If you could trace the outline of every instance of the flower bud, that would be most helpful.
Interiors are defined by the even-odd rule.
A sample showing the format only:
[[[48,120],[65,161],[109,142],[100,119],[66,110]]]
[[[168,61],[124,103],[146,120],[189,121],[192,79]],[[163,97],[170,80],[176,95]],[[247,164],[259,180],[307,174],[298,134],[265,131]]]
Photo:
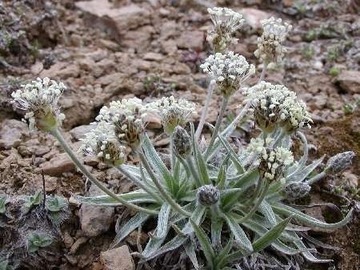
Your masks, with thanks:
[[[197,197],[198,203],[199,203],[204,206],[210,206],[215,204],[219,201],[220,197],[220,192],[218,188],[212,185],[204,185],[199,188],[197,192]]]
[[[284,190],[286,198],[290,200],[293,200],[301,198],[305,196],[310,192],[311,188],[307,183],[301,182],[294,182],[287,185]]]
[[[172,133],[173,145],[173,149],[177,155],[183,158],[186,158],[191,152],[191,140],[190,136],[185,129],[180,126],[176,126],[173,135]]]
[[[334,174],[339,173],[351,166],[352,162],[352,160],[355,156],[355,153],[352,151],[349,151],[345,152],[339,153],[329,159],[326,165],[325,172],[329,174],[331,173]]]

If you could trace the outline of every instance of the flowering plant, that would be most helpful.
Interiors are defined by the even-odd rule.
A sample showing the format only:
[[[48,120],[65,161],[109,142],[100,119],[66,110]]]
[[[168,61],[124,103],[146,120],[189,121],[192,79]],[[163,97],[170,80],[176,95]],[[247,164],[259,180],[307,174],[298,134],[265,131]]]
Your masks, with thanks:
[[[59,129],[61,117],[52,110],[64,85],[53,82],[48,88],[49,79],[39,79],[34,94],[28,94],[33,82],[12,95],[17,105],[27,104],[37,127],[54,135],[81,171],[107,195],[92,197],[76,196],[78,202],[99,205],[123,205],[136,211],[135,215],[118,229],[113,246],[119,245],[129,234],[150,219],[158,220],[145,247],[138,255],[144,262],[181,248],[197,270],[204,266],[210,269],[222,269],[239,266],[254,256],[265,255],[260,261],[274,264],[273,256],[266,256],[269,249],[287,259],[286,266],[292,265],[292,255],[301,254],[310,262],[326,262],[330,260],[317,258],[308,244],[309,239],[303,232],[311,228],[324,229],[337,229],[351,220],[352,210],[339,222],[330,224],[323,222],[304,213],[292,202],[308,194],[311,185],[330,173],[337,173],[350,165],[354,152],[346,152],[331,158],[322,172],[315,172],[325,157],[309,162],[308,157],[308,142],[300,129],[310,127],[311,119],[304,103],[298,100],[296,94],[283,86],[261,81],[243,92],[245,97],[243,109],[231,123],[222,129],[222,120],[229,99],[234,92],[239,90],[248,78],[255,73],[255,68],[242,56],[226,50],[233,33],[243,22],[242,15],[228,9],[215,8],[209,10],[214,25],[212,41],[216,53],[210,56],[201,67],[210,76],[211,82],[198,127],[188,120],[196,106],[192,102],[172,97],[145,104],[137,98],[112,102],[109,107],[103,107],[93,126],[93,130],[88,133],[83,141],[82,152],[94,155],[101,161],[115,168],[136,185],[139,189],[123,194],[115,194],[95,178],[72,151],[63,138]],[[254,53],[266,62],[278,60],[282,54],[281,45],[291,27],[287,24],[281,24],[281,20],[270,19],[263,22],[264,33],[259,42],[259,49]],[[149,112],[158,113],[165,132],[170,138],[169,164],[158,154],[146,132],[145,114]],[[261,133],[244,148],[236,149],[228,140],[240,118],[251,111]],[[216,122],[212,129],[211,139],[206,142],[201,137],[212,91],[216,87],[224,99]],[[302,156],[297,160],[291,151],[294,139],[303,144]],[[137,154],[140,162],[134,165],[126,164],[129,151]],[[38,111],[50,111],[55,120],[47,126],[47,114],[35,113]]]

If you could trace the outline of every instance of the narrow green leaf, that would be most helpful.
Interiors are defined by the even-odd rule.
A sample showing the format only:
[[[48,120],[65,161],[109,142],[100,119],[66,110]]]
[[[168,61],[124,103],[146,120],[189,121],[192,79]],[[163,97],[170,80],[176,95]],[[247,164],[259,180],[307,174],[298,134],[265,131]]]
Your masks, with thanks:
[[[145,260],[149,260],[150,256],[151,257],[159,250],[165,239],[166,238],[156,238],[152,236],[150,236],[150,239],[147,244],[145,248],[141,254],[144,258]]]
[[[300,182],[307,178],[322,162],[325,156],[322,156],[322,157],[316,160],[315,160],[310,164],[305,167],[298,170],[287,176],[286,177],[286,181],[289,182]]]
[[[72,197],[77,203],[81,203],[102,206],[116,206],[123,205],[117,201],[113,198],[107,195],[103,195],[90,197],[86,197],[75,195]],[[122,194],[117,195],[117,196],[122,198],[129,202],[134,203],[156,203],[156,200],[151,197],[153,196],[151,196],[145,192],[140,190],[137,190]]]
[[[310,251],[304,251],[300,253],[309,261],[315,263],[328,263],[334,261],[330,259],[319,259],[314,256]],[[301,240],[299,237],[299,241],[295,241],[294,244],[300,249],[305,249],[307,248]]]
[[[277,239],[271,244],[272,248],[273,248],[283,254],[292,256],[298,254],[302,252],[304,250],[300,250],[289,246],[285,244],[281,241]]]
[[[4,214],[6,210],[6,204],[7,196],[5,195],[0,195],[0,214]]]
[[[263,201],[262,201],[258,209],[258,210],[267,220],[272,226],[276,226],[274,225],[278,222],[276,222],[276,217],[274,211],[272,209],[271,205],[265,200]]]
[[[150,249],[154,252],[150,253],[151,252],[144,253],[143,251],[142,256],[143,256],[145,260],[150,260],[156,257],[168,252],[176,249],[183,245],[188,238],[183,236],[177,235],[171,240],[165,244],[161,247],[157,249]]]
[[[186,253],[188,257],[192,263],[195,269],[198,270],[200,268],[199,265],[196,254],[195,249],[195,244],[189,240],[190,241],[186,241],[183,245]]]
[[[303,213],[302,212],[291,207],[281,203],[274,203],[273,206],[274,211],[280,214],[284,214],[289,216],[293,216],[294,218],[307,226],[309,226],[313,228],[326,229],[330,229],[330,230],[339,228],[345,225],[351,220],[353,211],[353,207],[342,220],[338,222],[334,223],[325,223]]]
[[[196,170],[198,171],[200,179],[202,185],[206,185],[211,184],[211,182],[209,176],[206,162],[203,156],[198,147],[198,145],[199,144],[195,143],[193,134],[192,133],[193,141],[193,148],[194,158],[197,166]]]
[[[224,215],[224,218],[231,231],[235,237],[235,238],[237,241],[237,243],[242,251],[243,252],[246,254],[250,254],[253,252],[253,248],[251,242],[248,238],[243,230],[240,226],[233,218],[231,215]]]
[[[214,262],[215,266],[214,268],[217,269],[222,269],[229,263],[226,259],[230,252],[233,246],[233,238],[230,238],[226,245],[219,253],[216,257]]]
[[[148,162],[150,163],[152,167],[157,173],[161,175],[162,179],[164,180],[166,184],[168,189],[172,192],[174,192],[174,180],[170,172],[157,153],[155,149],[148,136],[146,135],[145,134],[142,146],[143,149]]]
[[[268,246],[272,244],[271,243],[281,235],[290,221],[291,219],[291,217],[289,217],[284,220],[280,222],[274,227],[267,232],[253,243],[253,247],[255,252],[258,252],[262,250]]]
[[[190,218],[190,222],[199,241],[205,256],[207,260],[207,262],[210,268],[213,269],[213,261],[215,257],[215,253],[213,249],[209,239],[205,232],[193,221]]]
[[[221,240],[223,224],[224,223],[222,219],[217,217],[215,214],[213,216],[212,214],[211,225],[211,240],[212,244],[216,249],[221,247]]]
[[[122,240],[126,238],[129,234],[143,224],[150,216],[151,215],[141,212],[139,212],[123,225],[122,225],[120,229],[116,228],[116,235],[111,245],[112,247],[113,248],[118,247]]]
[[[169,204],[165,203],[164,203],[161,208],[158,215],[158,223],[156,229],[156,233],[154,237],[158,238],[162,238],[166,237],[169,227],[169,218],[171,210],[171,206]]]
[[[230,185],[234,188],[240,188],[244,189],[244,190],[257,182],[259,178],[259,174],[258,170],[250,170],[252,171],[247,171],[245,174],[241,175],[235,180],[234,180],[232,185]]]
[[[229,154],[230,154],[231,158],[232,161],[236,168],[238,173],[244,173],[245,171],[239,159],[237,154],[230,145],[223,137],[219,135],[218,138],[221,142],[222,144],[226,149]]]
[[[197,206],[195,210],[193,212],[190,218],[196,225],[199,225],[201,222],[205,213],[206,209],[205,207],[201,206]],[[187,235],[192,233],[193,232],[192,227],[190,222],[188,222],[185,226],[183,230],[182,229],[183,234]]]

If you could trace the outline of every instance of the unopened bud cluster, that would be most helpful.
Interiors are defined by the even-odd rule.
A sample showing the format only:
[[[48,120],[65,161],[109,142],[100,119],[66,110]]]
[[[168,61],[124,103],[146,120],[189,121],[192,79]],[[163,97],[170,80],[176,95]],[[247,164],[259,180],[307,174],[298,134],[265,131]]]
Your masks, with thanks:
[[[177,126],[174,131],[172,135],[173,145],[173,149],[177,155],[183,158],[185,158],[189,155],[191,154],[191,138],[190,136],[185,129],[179,126]]]
[[[59,112],[58,101],[61,95],[66,88],[62,82],[59,83],[46,77],[44,79],[38,78],[30,83],[22,86],[22,88],[13,93],[12,92],[13,102],[16,107],[27,112],[24,117],[29,121],[30,129],[38,128],[40,130],[49,131],[60,125],[65,116]]]
[[[233,37],[234,32],[242,26],[245,21],[243,15],[228,8],[213,7],[215,8],[209,8],[208,12],[212,21],[215,27],[208,32],[207,39],[212,46],[215,52],[221,52],[225,50],[231,43],[236,43],[237,39]]]
[[[218,188],[212,185],[204,185],[199,188],[197,192],[197,197],[198,203],[204,206],[211,206],[215,204],[219,201],[220,197],[220,192]]]
[[[290,183],[285,187],[284,191],[285,193],[285,197],[290,200],[294,200],[299,199],[305,196],[309,193],[311,189],[310,185],[304,182],[292,182],[294,183]]]
[[[274,85],[263,81],[247,90],[248,98],[254,111],[254,116],[257,124],[264,132],[271,132],[280,125],[286,132],[292,132],[299,128],[301,128],[305,126],[310,127],[309,123],[313,122],[312,121],[308,112],[307,112],[305,103],[297,99],[296,93],[287,89],[284,85]]]
[[[350,167],[352,163],[352,159],[355,157],[355,153],[352,151],[346,151],[348,152],[343,152],[331,157],[328,161],[326,165],[325,172],[329,174],[334,174],[339,173]]]
[[[209,56],[201,66],[200,66],[205,73],[208,73],[213,82],[216,83],[221,93],[226,97],[228,97],[238,90],[242,82],[243,82],[248,78],[255,73],[255,69],[254,65],[248,63],[246,59],[242,55],[236,54],[231,51],[227,53],[218,53]]]
[[[282,44],[285,40],[288,33],[293,27],[289,24],[285,22],[284,24],[281,19],[276,19],[272,17],[268,19],[261,22],[263,28],[263,32],[262,36],[258,38],[258,49],[254,52],[255,56],[265,63],[278,62],[282,60],[283,55],[286,50]]]

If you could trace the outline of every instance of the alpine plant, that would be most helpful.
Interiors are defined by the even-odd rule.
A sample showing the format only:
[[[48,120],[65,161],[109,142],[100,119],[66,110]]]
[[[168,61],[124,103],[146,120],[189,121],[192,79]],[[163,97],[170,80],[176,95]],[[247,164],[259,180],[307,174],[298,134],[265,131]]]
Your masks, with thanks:
[[[345,225],[351,220],[353,209],[349,210],[344,218],[338,222],[329,224],[306,214],[295,204],[297,200],[309,194],[312,185],[327,175],[341,172],[349,166],[354,155],[352,151],[339,154],[329,159],[323,170],[319,169],[325,157],[310,162],[308,155],[309,146],[302,129],[309,128],[312,121],[304,103],[286,86],[262,81],[244,90],[244,106],[234,122],[222,127],[222,116],[230,97],[242,87],[246,80],[255,73],[255,67],[242,56],[226,50],[232,39],[232,35],[244,22],[242,15],[227,8],[208,9],[214,26],[209,38],[215,52],[200,66],[218,89],[224,101],[211,137],[207,142],[195,135],[195,125],[190,120],[197,104],[185,100],[168,97],[146,104],[137,98],[114,101],[100,110],[92,129],[84,138],[81,152],[94,156],[101,162],[115,168],[139,188],[124,194],[115,194],[93,176],[63,138],[60,128],[63,117],[57,105],[60,94],[66,89],[63,83],[44,78],[31,82],[13,94],[14,104],[25,111],[31,126],[54,135],[77,166],[93,184],[97,185],[105,194],[93,197],[76,196],[79,203],[114,206],[123,205],[133,210],[134,215],[127,221],[120,221],[113,247],[120,245],[132,231],[143,228],[143,224],[149,220],[156,220],[155,226],[149,235],[148,241],[138,255],[143,262],[155,259],[176,250],[184,253],[196,269],[234,269],[251,256],[269,251],[289,259],[300,253],[306,260],[317,263],[325,263],[331,260],[320,258],[306,234],[308,229],[333,230]],[[282,45],[291,26],[280,19],[272,18],[263,22],[264,31],[255,54],[263,62],[278,61],[285,51]],[[165,161],[154,146],[146,131],[146,113],[156,113],[160,117],[164,131],[169,138],[169,163]],[[238,149],[231,144],[228,139],[243,116],[251,114],[260,132],[246,147]],[[303,146],[300,157],[295,156],[291,150],[295,142]],[[127,164],[129,153],[138,155],[138,164]]]

